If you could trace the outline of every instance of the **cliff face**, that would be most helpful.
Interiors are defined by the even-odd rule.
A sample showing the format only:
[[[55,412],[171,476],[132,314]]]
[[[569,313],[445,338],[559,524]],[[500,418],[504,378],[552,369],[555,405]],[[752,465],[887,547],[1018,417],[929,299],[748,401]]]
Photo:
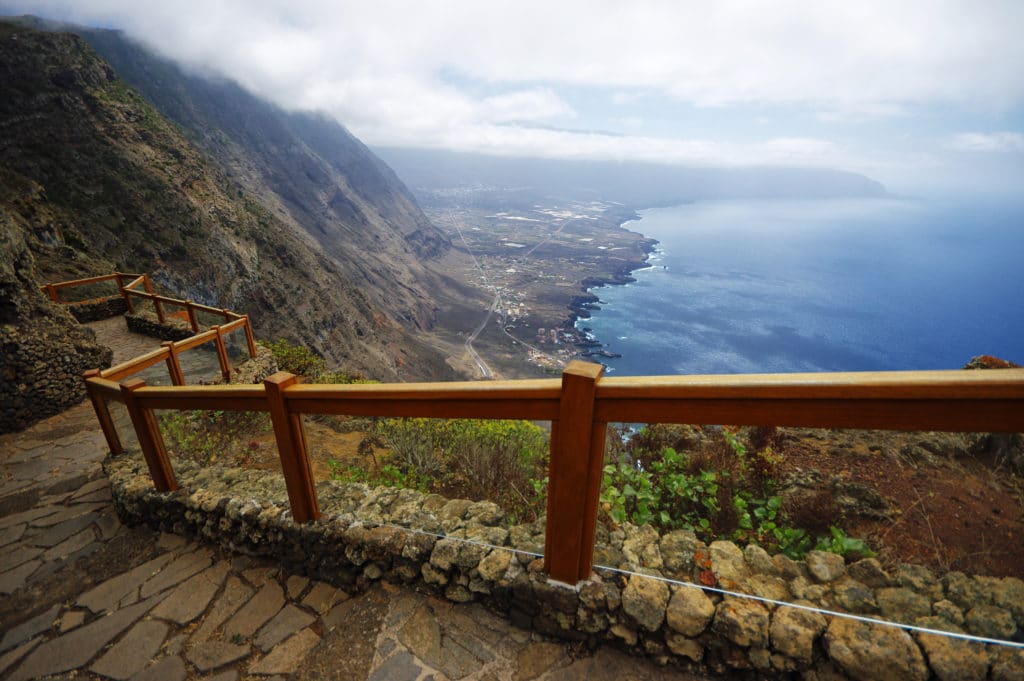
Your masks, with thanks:
[[[218,163],[238,183],[284,223],[309,235],[352,281],[360,284],[369,300],[395,318],[405,320],[420,329],[432,327],[434,307],[430,293],[432,275],[424,268],[422,260],[434,257],[450,246],[445,236],[434,228],[394,172],[337,122],[317,114],[289,113],[252,95],[234,82],[192,74],[126,38],[121,32],[91,29],[80,33],[115,69],[120,77],[146,97],[159,111],[182,128],[193,143]]]
[[[284,186],[295,168],[260,169],[257,162],[237,155],[235,164],[248,163],[245,172],[203,150],[125,82],[81,38],[67,34],[42,32],[0,21],[0,169],[0,202],[23,226],[41,281],[121,270],[152,272],[154,279],[174,293],[197,301],[251,313],[261,337],[286,336],[305,343],[344,366],[386,379],[445,376],[443,360],[410,336],[407,326],[430,326],[432,306],[417,278],[416,249],[429,250],[431,229],[410,199],[406,206],[381,207],[340,184],[336,188],[365,218],[359,225],[327,220],[327,208],[320,207],[325,233],[318,238],[298,227],[290,199],[254,195],[272,175]],[[381,216],[388,212],[409,214],[399,230]],[[383,244],[375,257],[362,258],[366,242]],[[243,147],[227,135],[213,131],[227,146]],[[267,157],[277,148],[268,142]]]
[[[0,399],[0,433],[19,430],[37,420],[56,413],[84,398],[85,393],[81,375],[86,369],[110,366],[112,352],[97,344],[91,330],[79,326],[66,309],[52,303],[40,292],[26,238],[29,228],[23,219],[0,205],[0,250],[4,255],[0,260]],[[9,177],[0,169],[0,181]]]

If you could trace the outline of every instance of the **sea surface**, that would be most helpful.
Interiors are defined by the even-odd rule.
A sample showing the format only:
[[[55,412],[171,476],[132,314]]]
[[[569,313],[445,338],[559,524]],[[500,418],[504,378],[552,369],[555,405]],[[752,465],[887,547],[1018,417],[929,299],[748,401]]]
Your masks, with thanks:
[[[617,375],[930,369],[959,368],[977,354],[992,354],[1024,365],[1024,204],[886,199],[852,200],[710,201],[640,212],[643,218],[625,226],[661,241],[647,268],[633,273],[637,283],[594,289],[602,308],[576,323],[623,357],[600,360]]]

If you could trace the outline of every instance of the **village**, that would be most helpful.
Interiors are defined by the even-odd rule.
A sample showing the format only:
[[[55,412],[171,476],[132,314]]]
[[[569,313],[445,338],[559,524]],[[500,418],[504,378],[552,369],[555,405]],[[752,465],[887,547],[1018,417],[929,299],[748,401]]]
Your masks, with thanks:
[[[620,204],[597,201],[550,205],[525,201],[520,207],[495,210],[485,192],[464,191],[456,195],[435,196],[425,210],[437,225],[447,230],[455,249],[471,256],[456,276],[493,297],[495,304],[490,312],[482,309],[481,316],[492,314],[473,342],[482,357],[505,378],[545,375],[559,371],[574,358],[600,362],[601,358],[618,356],[610,352],[578,322],[600,308],[600,299],[590,289],[612,284],[628,284],[631,271],[643,267],[656,242],[622,226],[638,216]]]

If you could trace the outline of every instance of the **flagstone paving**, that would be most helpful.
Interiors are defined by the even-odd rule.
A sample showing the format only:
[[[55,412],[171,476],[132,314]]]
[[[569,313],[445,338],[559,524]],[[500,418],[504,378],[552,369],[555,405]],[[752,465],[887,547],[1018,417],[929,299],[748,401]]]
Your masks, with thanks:
[[[0,435],[0,677],[13,681],[52,678],[183,681],[187,679],[215,679],[219,681],[298,679],[442,680],[447,679],[694,679],[678,669],[662,668],[611,649],[587,650],[521,630],[477,604],[456,604],[384,583],[354,598],[329,584],[286,572],[267,560],[231,555],[187,538],[122,525],[116,516],[100,463],[107,451],[90,406],[83,403],[17,434]],[[157,341],[125,332],[117,319],[94,324],[101,340],[115,349],[115,363],[153,348]],[[131,430],[123,410],[114,414],[124,443],[132,446]]]

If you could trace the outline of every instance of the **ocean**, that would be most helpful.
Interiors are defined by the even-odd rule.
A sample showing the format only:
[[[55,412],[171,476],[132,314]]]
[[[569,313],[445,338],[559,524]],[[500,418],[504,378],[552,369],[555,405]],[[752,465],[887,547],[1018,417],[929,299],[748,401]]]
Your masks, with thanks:
[[[625,225],[661,242],[648,267],[633,273],[636,283],[594,289],[602,308],[576,323],[623,357],[603,360],[610,374],[633,375],[937,369],[959,368],[975,355],[990,354],[1024,364],[1024,204],[886,199],[712,201],[641,211],[642,219]]]

